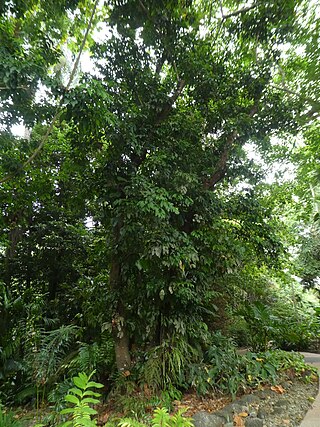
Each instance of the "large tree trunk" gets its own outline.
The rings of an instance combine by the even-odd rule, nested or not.
[[[10,287],[12,272],[13,274],[12,267],[12,261],[15,256],[18,243],[21,241],[23,233],[21,228],[13,222],[14,226],[11,225],[12,228],[10,229],[8,237],[8,245],[6,249],[5,258],[5,262],[4,281],[8,287]]]
[[[119,260],[113,259],[111,264],[110,277],[110,284],[111,290],[117,294],[117,304],[115,313],[112,320],[112,330],[113,336],[115,343],[115,351],[116,361],[117,367],[119,371],[124,372],[129,370],[131,365],[131,359],[129,349],[129,337],[126,325],[125,312],[124,306],[121,297],[121,289],[122,285],[121,280],[121,270]]]
[[[131,359],[129,351],[129,337],[126,330],[122,330],[127,328],[122,326],[122,329],[120,333],[122,335],[117,334],[117,336],[114,336],[115,344],[115,351],[116,361],[117,367],[120,372],[125,372],[129,370],[131,365]]]

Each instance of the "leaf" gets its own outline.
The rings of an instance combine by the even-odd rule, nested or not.
[[[80,377],[74,377],[73,380],[74,384],[79,388],[83,390],[86,389],[87,385],[85,380],[84,382]]]
[[[79,396],[80,397],[84,396],[83,395],[83,392],[77,388],[74,387],[70,389],[69,392],[69,393],[71,392]]]
[[[275,386],[271,386],[271,390],[279,394],[284,394],[285,392],[285,391],[281,385],[277,385]]]
[[[60,414],[67,414],[74,413],[74,409],[72,408],[64,408],[66,409],[62,409],[60,412]]]
[[[79,406],[80,402],[80,401],[76,396],[69,394],[65,396],[65,400],[68,402],[72,403],[78,406]]]
[[[87,397],[83,399],[82,399],[81,403],[88,404],[86,403],[90,404],[88,403],[94,404],[98,404],[100,401],[98,399],[90,398],[92,397]]]
[[[101,332],[107,331],[111,333],[112,331],[112,323],[110,322],[106,322],[102,324],[101,328]]]
[[[78,374],[78,376],[84,384],[87,384],[89,380],[93,374],[92,372],[89,377],[83,372],[82,372]]]
[[[234,426],[239,427],[245,427],[245,425],[244,421],[242,417],[238,415],[234,415],[233,420]]]
[[[88,381],[87,388],[93,387],[98,388],[103,388],[104,386],[103,384],[92,381],[90,381],[89,383]]]
[[[83,419],[77,420],[77,425],[80,426],[88,427],[92,427],[96,426],[96,423],[93,421],[89,419],[81,418]]]
[[[85,396],[89,396],[100,397],[101,395],[100,393],[92,391],[93,390],[87,390],[85,391],[84,391],[82,395],[83,397]]]
[[[82,407],[81,410],[82,413],[87,414],[93,415],[97,414],[97,411],[94,409],[90,407]]]
[[[242,412],[238,414],[238,416],[243,417],[248,417],[249,414],[245,412]]]
[[[154,412],[154,418],[153,416],[152,426],[155,427],[169,427],[170,425],[170,415],[168,414],[168,410],[165,408],[157,408]]]

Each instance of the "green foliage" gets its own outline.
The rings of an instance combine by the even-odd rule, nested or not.
[[[157,408],[154,412],[151,422],[152,427],[192,427],[193,423],[191,422],[191,418],[183,417],[184,412],[186,412],[186,409],[179,410],[176,414],[172,415],[169,414],[167,408]],[[120,427],[143,427],[147,425],[142,423],[134,419],[126,418],[120,421],[118,425]]]
[[[248,324],[250,340],[250,345],[254,351],[265,351],[271,344],[276,333],[277,325],[279,325],[280,319],[271,312],[270,307],[259,301],[254,302],[246,304],[238,313],[243,316]]]
[[[318,374],[316,368],[310,365],[306,364],[302,355],[298,353],[294,352],[288,352],[281,350],[275,350],[271,351],[268,351],[258,354],[257,357],[260,358],[262,363],[266,365],[271,365],[277,374],[277,375],[282,374],[292,376],[292,373],[297,377],[301,379],[305,379],[307,382],[313,375],[317,376]]]
[[[1,193],[0,208],[0,305],[1,393],[8,401],[38,391],[45,397],[66,374],[96,369],[99,375],[109,377],[117,362],[119,389],[134,390],[141,383],[167,393],[167,402],[184,389],[194,385],[202,394],[211,388],[235,395],[240,388],[274,378],[273,364],[263,364],[256,355],[241,360],[229,339],[213,334],[238,312],[245,318],[247,335],[254,350],[267,349],[269,344],[300,345],[298,334],[308,342],[308,319],[291,312],[287,323],[282,308],[260,289],[272,287],[267,277],[288,267],[285,246],[296,239],[284,232],[281,205],[287,196],[287,187],[271,187],[262,180],[266,167],[255,158],[260,154],[270,167],[296,149],[290,139],[319,112],[318,57],[317,2],[272,0],[258,1],[247,9],[245,0],[199,1],[145,0],[97,1],[2,1],[0,6],[0,101],[1,105],[0,154]],[[91,12],[97,3],[101,9],[95,16],[96,32],[86,46],[93,72],[79,73],[71,88],[64,88],[69,71],[66,57],[76,56]],[[318,163],[318,125],[304,134],[308,144],[296,153],[303,165],[299,176],[309,176],[298,190],[304,194],[310,182],[315,188]],[[314,281],[318,266],[317,241],[312,244],[312,262],[305,266],[305,278]],[[10,128],[20,120],[29,126],[26,138],[14,138]],[[70,413],[81,408],[80,389],[67,397],[74,405]],[[57,104],[62,114],[55,120],[51,135],[44,143]],[[136,366],[130,366],[130,349],[141,355]],[[139,411],[130,395],[132,411]],[[88,424],[92,409],[87,400]],[[65,384],[55,394],[57,402]],[[248,144],[258,155],[248,153]],[[298,319],[297,335],[293,326]],[[263,284],[258,282],[264,272]]]
[[[213,340],[212,344],[205,355],[205,363],[200,365],[193,373],[192,384],[197,388],[198,392],[202,394],[207,392],[211,389],[219,390],[224,393],[230,394],[234,397],[240,388],[245,387],[245,380],[240,368],[242,358],[236,353],[236,348],[231,340],[218,333],[213,336]]]
[[[107,370],[111,371],[113,366],[114,360],[114,344],[112,339],[108,333],[104,332],[101,336],[99,344],[97,341],[91,344],[83,343],[82,342],[77,353],[72,359],[68,365],[68,371],[72,373],[81,371],[82,372],[91,372],[94,370],[101,374]]]
[[[177,383],[176,387],[171,384],[167,384],[165,389],[161,389],[152,383],[147,383],[142,370],[142,374],[139,368],[136,377],[134,372],[127,378],[122,375],[119,378],[115,379],[115,384],[109,397],[115,402],[114,405],[116,410],[130,416],[134,415],[137,419],[141,419],[146,414],[147,408],[154,407],[166,407],[169,411],[173,410],[173,402],[181,399],[183,392],[178,388],[186,388],[186,383]]]
[[[289,277],[284,276],[283,279],[274,277],[272,286],[269,285],[259,297],[259,301],[248,302],[248,297],[243,301],[238,302],[238,308],[233,315],[237,319],[229,328],[229,332],[237,341],[239,345],[250,347],[254,351],[258,351],[265,350],[269,348],[281,348],[285,350],[306,350],[316,341],[319,333],[319,322],[316,312],[317,297],[311,292],[304,290],[301,284]]]
[[[185,339],[174,336],[170,339],[166,340],[159,346],[153,348],[147,355],[147,359],[144,365],[142,381],[147,383],[152,388],[155,390],[170,390],[176,387],[180,387],[186,384],[186,376],[190,365],[195,357],[198,357],[195,350]]]
[[[34,352],[30,355],[33,372],[33,377],[36,383],[40,385],[44,385],[56,378],[61,368],[70,347],[79,335],[79,328],[74,325],[64,325],[55,330],[42,332],[40,338],[40,344],[39,348],[34,348]]]
[[[211,390],[219,391],[227,394],[231,394],[233,399],[239,391],[244,391],[249,387],[256,387],[262,384],[275,384],[281,375],[285,375],[288,370],[290,375],[294,375],[301,378],[305,372],[307,376],[316,371],[311,367],[306,364],[301,355],[297,353],[290,353],[280,350],[269,350],[264,352],[256,353],[249,352],[243,355],[240,355],[231,340],[217,333],[214,339],[214,344],[209,348],[203,363],[190,367],[190,377],[192,384],[197,390],[199,394],[205,394]]]
[[[120,421],[118,425],[121,427],[144,427],[147,425],[142,423],[137,420],[129,418],[124,418],[124,419]]]
[[[100,394],[90,389],[95,388],[102,388],[104,385],[93,381],[91,379],[95,372],[93,371],[89,376],[84,373],[80,373],[75,377],[73,379],[74,387],[71,388],[65,397],[65,401],[72,404],[73,408],[67,408],[60,411],[61,415],[70,414],[72,419],[61,424],[60,427],[66,427],[70,426],[74,427],[83,426],[88,427],[96,425],[96,421],[91,420],[91,416],[97,414],[97,411],[90,406],[100,403],[98,398]]]
[[[19,420],[14,417],[14,413],[10,411],[6,412],[4,410],[0,404],[0,427],[23,427],[23,425]]]

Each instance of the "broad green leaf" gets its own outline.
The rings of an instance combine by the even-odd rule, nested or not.
[[[90,398],[92,397],[89,397],[82,399],[81,403],[86,404],[86,403],[97,404],[100,402],[98,399]]]
[[[87,414],[93,415],[97,414],[97,411],[94,409],[90,407],[85,407],[87,406],[83,407],[82,406],[81,411],[82,413]]]
[[[69,394],[65,396],[65,400],[68,402],[73,403],[76,405],[79,405],[80,403],[80,401],[76,396]]]
[[[82,397],[84,394],[82,391],[77,388],[74,387],[70,389],[69,392],[71,392],[79,396],[80,397]]]
[[[78,419],[77,424],[78,426],[91,427],[96,426],[96,422],[89,419],[85,419],[83,418],[79,420]]]
[[[100,393],[92,391],[93,390],[87,390],[83,392],[83,396],[89,396],[100,397],[101,395]]]
[[[74,377],[73,380],[74,384],[80,389],[85,390],[87,385],[86,381],[82,378],[78,377]]]
[[[74,409],[72,408],[64,408],[66,409],[62,409],[60,413],[63,414],[72,414],[74,413]]]
[[[89,377],[83,372],[82,372],[78,374],[78,376],[85,384],[88,383],[89,379]]]
[[[89,383],[88,381],[87,388],[95,387],[96,388],[103,388],[104,386],[103,384],[92,381],[90,381]]]

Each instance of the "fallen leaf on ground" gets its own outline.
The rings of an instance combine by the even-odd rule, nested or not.
[[[239,427],[245,427],[245,425],[242,417],[238,415],[234,415],[233,420],[234,426]]]
[[[275,386],[271,386],[271,390],[277,392],[275,393],[281,394],[285,393],[285,391],[281,385],[277,385]]]

